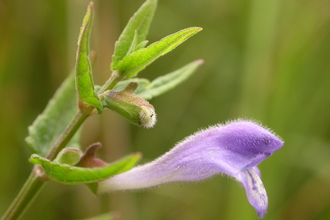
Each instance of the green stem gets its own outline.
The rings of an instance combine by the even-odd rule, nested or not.
[[[15,199],[7,210],[3,217],[0,219],[5,220],[11,220],[18,219],[23,213],[36,196],[42,187],[45,183],[41,178],[41,177],[37,175],[37,166],[35,166],[32,172],[26,181],[24,185]]]
[[[43,178],[42,173],[40,173],[39,167],[36,165],[19,193],[5,213],[1,220],[11,220],[18,219],[23,213],[36,196],[37,194],[45,183],[45,181]],[[53,160],[58,154],[68,143],[76,132],[91,113],[93,111],[78,111],[69,124],[65,130],[58,139],[50,152],[47,156],[48,160]],[[119,75],[117,71],[114,71],[110,78],[104,85],[99,92],[99,94],[105,91],[113,88],[123,77]]]
[[[60,151],[64,148],[71,139],[76,132],[89,115],[90,114],[83,113],[85,112],[78,111],[70,123],[60,137],[59,137],[51,151],[47,156],[48,159],[51,160],[55,159],[55,158]]]
[[[25,183],[21,190],[4,215],[1,220],[11,220],[18,219],[23,213],[37,194],[44,184],[46,182],[42,178],[42,173],[40,173],[39,166],[35,166]],[[76,113],[76,114],[60,137],[59,137],[51,151],[46,158],[53,160],[57,155],[67,144],[85,120],[89,115],[89,114],[80,111]]]
[[[113,71],[111,75],[107,82],[105,83],[99,91],[98,94],[100,94],[106,91],[106,90],[110,90],[114,88],[117,83],[123,79],[123,78],[122,74],[119,74],[118,71]]]

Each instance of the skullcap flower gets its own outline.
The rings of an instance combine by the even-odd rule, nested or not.
[[[168,152],[152,162],[136,167],[124,173],[112,177],[99,183],[98,193],[101,193],[118,190],[139,189],[151,187],[165,183],[181,181],[196,181],[208,178],[214,175],[221,174],[225,174],[233,178],[242,183],[246,191],[248,200],[252,206],[256,209],[259,218],[263,218],[267,212],[268,204],[268,198],[263,184],[261,180],[260,171],[256,166],[283,146],[283,141],[273,133],[255,122],[243,120],[238,120],[222,125],[220,124],[198,132],[188,137],[173,148]]]

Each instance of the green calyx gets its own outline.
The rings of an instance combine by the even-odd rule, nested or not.
[[[142,126],[148,128],[153,127],[156,122],[156,114],[154,109],[152,105],[147,101],[134,94],[134,92],[137,88],[139,84],[132,82],[127,85],[126,88],[121,91],[112,91],[114,90],[107,91],[100,95],[102,101],[104,106],[118,113],[124,117],[130,122],[135,125]]]

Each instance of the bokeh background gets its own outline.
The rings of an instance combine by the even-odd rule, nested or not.
[[[149,161],[161,155],[182,139],[201,128],[238,118],[254,119],[269,127],[285,140],[285,147],[259,165],[269,197],[269,210],[265,220],[285,220],[330,219],[330,1],[321,0],[160,0],[148,39],[152,42],[186,27],[199,26],[205,29],[174,51],[160,59],[140,73],[141,77],[152,79],[176,69],[194,60],[202,58],[206,62],[188,81],[173,90],[151,101],[158,115],[158,124],[152,129],[135,128],[110,110],[99,116],[94,116],[87,120],[82,141],[83,148],[96,141],[101,141],[104,146],[99,156],[110,162],[132,152],[142,152],[144,156],[142,163]],[[0,0],[0,210],[0,214],[4,213],[31,171],[32,165],[27,161],[31,153],[23,139],[27,136],[27,127],[43,109],[57,88],[74,66],[76,43],[80,26],[87,6],[88,0]],[[257,219],[257,215],[248,202],[243,188],[235,180],[222,176],[218,176],[198,183],[175,183],[137,192],[120,192],[100,197],[93,196],[85,186],[64,186],[50,181],[41,192],[22,219],[37,219],[58,220],[83,219],[111,211],[116,216],[124,220],[242,220]],[[95,81],[101,85],[110,75],[109,67],[114,43],[130,17],[144,0],[95,0],[96,15],[92,39],[92,49],[98,53],[94,68]]]

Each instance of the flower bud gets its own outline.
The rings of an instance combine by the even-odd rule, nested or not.
[[[84,153],[80,158],[79,164],[78,162],[76,165],[76,166],[81,167],[86,167],[90,168],[99,167],[103,167],[109,164],[100,159],[96,157],[96,153],[97,149],[101,147],[101,143],[94,143],[88,147]]]
[[[54,161],[55,161],[62,164],[67,164],[72,166],[78,163],[82,154],[82,153],[79,149],[71,148],[64,148],[57,156]]]
[[[147,101],[134,94],[134,91],[138,88],[138,84],[133,82],[129,84],[124,90],[120,91],[115,91],[111,90],[107,91],[100,95],[102,101],[104,106],[118,113],[124,117],[133,124],[144,127],[149,128],[153,127],[156,122],[156,116],[155,111],[152,105]]]

